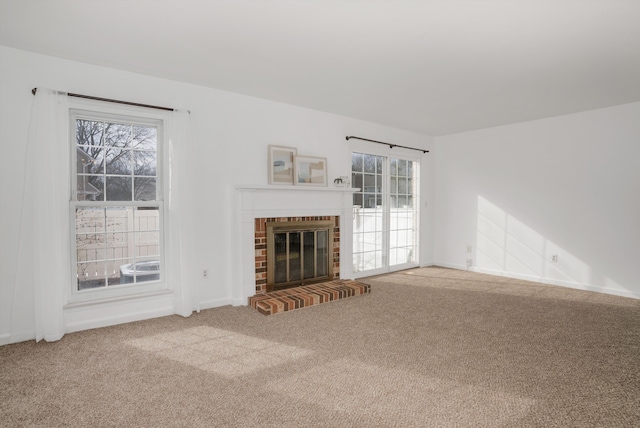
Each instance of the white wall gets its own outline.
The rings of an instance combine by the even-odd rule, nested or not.
[[[436,264],[465,269],[467,257],[473,259],[473,270],[640,298],[640,157],[640,102],[598,110],[436,138]],[[472,245],[472,253],[467,254],[466,245]],[[551,260],[554,254],[558,255],[557,264]]]
[[[22,190],[22,178],[33,87],[46,87],[58,90],[191,110],[191,144],[197,148],[190,160],[193,176],[192,188],[198,197],[190,208],[196,213],[193,226],[197,232],[188,244],[187,269],[194,285],[198,305],[203,309],[230,303],[233,288],[238,286],[231,271],[236,240],[232,235],[233,197],[233,186],[241,184],[254,185],[267,184],[267,144],[297,146],[299,154],[327,157],[329,179],[350,173],[349,143],[345,139],[345,135],[354,135],[432,150],[432,137],[293,106],[202,87],[0,47],[0,142],[2,149],[0,160],[0,200],[2,210],[0,228],[0,345],[12,332],[25,340],[31,337],[33,313],[29,313],[30,302],[17,302],[26,310],[17,325],[10,326],[10,319],[18,237],[19,212]],[[75,330],[161,315],[169,310],[169,301],[155,298],[136,305],[108,305],[83,311],[76,308],[65,312],[66,325]],[[421,263],[428,264],[433,258],[433,163],[431,156],[425,154],[422,175],[423,202],[429,204],[423,215]],[[202,269],[209,269],[209,278],[201,278]],[[99,320],[92,319],[92,313],[99,313]]]

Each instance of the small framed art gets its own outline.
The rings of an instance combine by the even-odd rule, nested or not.
[[[294,164],[295,185],[306,186],[327,186],[327,158],[303,156],[296,156]]]
[[[268,152],[268,174],[269,184],[288,185],[294,185],[294,160],[298,149],[290,147],[269,145]]]

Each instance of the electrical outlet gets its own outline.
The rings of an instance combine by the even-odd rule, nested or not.
[[[557,263],[558,261],[558,256],[557,254],[553,254],[551,258],[552,262]]]
[[[471,245],[467,245],[466,250],[467,253],[472,253],[472,247]]]
[[[472,259],[466,259],[466,264],[468,268],[472,266],[473,262]]]
[[[208,276],[208,270],[206,269],[204,269],[202,274],[203,278],[207,278]]]

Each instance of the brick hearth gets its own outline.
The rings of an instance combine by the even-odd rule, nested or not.
[[[335,280],[333,281],[315,284],[255,295],[249,299],[249,305],[264,315],[271,315],[345,298],[370,293],[370,286],[353,280]]]

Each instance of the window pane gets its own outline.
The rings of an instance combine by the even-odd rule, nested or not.
[[[390,174],[391,176],[398,175],[398,172],[397,159],[391,159],[390,162]]]
[[[76,151],[76,170],[77,174],[102,174],[104,150],[100,147],[78,147]]]
[[[107,207],[106,210],[106,230],[109,232],[126,232],[131,230],[132,212],[132,208],[122,207]]]
[[[106,246],[108,249],[121,248],[127,248],[131,245],[133,245],[133,237],[131,233],[126,232],[122,233],[110,233],[106,234]]]
[[[103,123],[99,121],[95,121],[80,119],[76,120],[76,139],[77,145],[98,146],[102,146],[104,142],[103,139]]]
[[[76,194],[77,200],[82,201],[86,200],[90,201],[101,200],[101,196],[103,195],[102,176],[96,176],[78,175],[76,185]]]
[[[132,132],[133,148],[136,150],[148,150],[157,151],[157,130],[154,126],[134,125],[132,128]]]
[[[153,201],[157,199],[156,192],[156,177],[134,177],[134,200],[139,201]]]
[[[352,171],[357,172],[362,172],[363,170],[363,155],[359,153],[353,153],[352,156]]]
[[[363,190],[362,188],[363,186],[363,175],[361,174],[354,174],[356,173],[352,174],[352,187],[357,188]]]
[[[364,177],[364,186],[363,190],[366,192],[376,192],[376,186],[375,175],[369,174],[365,174]]]
[[[390,180],[390,188],[389,192],[392,194],[397,194],[398,190],[398,188],[397,177],[391,177]]]
[[[146,257],[159,256],[159,232],[139,232],[135,234],[135,257]]]
[[[104,287],[106,286],[105,274],[106,270],[106,263],[102,262],[77,263],[77,276],[78,290],[90,289]]]
[[[121,267],[133,262],[133,259],[119,259],[115,260],[110,260],[106,262],[107,268],[107,282],[109,286],[125,283],[127,282],[123,282],[123,277],[121,274]]]
[[[132,201],[132,191],[131,187],[132,179],[129,177],[116,177],[106,176],[106,201]]]
[[[134,154],[134,175],[151,176],[156,176],[156,152],[144,151],[139,152],[137,150]]]
[[[109,123],[105,123],[105,146],[109,147],[118,148],[131,148],[131,141],[132,137],[131,132],[131,125],[127,124]]]
[[[132,175],[132,155],[131,151],[127,150],[122,150],[112,149],[106,152],[106,174],[125,175]]]
[[[118,279],[117,283],[122,284],[129,284],[135,282],[135,264],[133,258],[128,259],[120,261],[120,264],[117,269],[117,274]],[[109,284],[112,285],[116,283],[115,279],[115,275],[111,274]]]
[[[138,261],[134,264],[135,274],[135,282],[143,282],[159,280],[160,278],[160,261],[157,259],[150,259],[146,260]]]
[[[376,159],[376,157],[372,155],[364,155],[364,172],[369,173],[375,173]]]
[[[159,207],[140,207],[135,210],[135,214],[134,231],[152,231],[159,230],[160,226],[159,211]]]
[[[405,160],[398,160],[398,176],[407,176],[407,161]]]
[[[137,283],[142,282],[155,281],[160,279],[160,263],[159,259],[148,259],[144,260],[138,260],[132,263],[127,263],[119,266],[117,274],[112,274],[112,278],[114,279],[113,283],[117,283],[115,280],[116,276],[119,276],[119,283],[122,284]]]
[[[104,232],[105,222],[105,214],[103,208],[76,208],[75,213],[76,234],[78,235],[87,233]]]
[[[127,258],[131,256],[131,251],[129,251],[129,247],[128,246],[126,247],[118,247],[107,249],[107,253],[106,258],[109,260],[116,260],[120,261]]]
[[[367,208],[375,208],[376,206],[376,198],[375,194],[371,194],[367,193],[365,194],[364,195],[364,207]]]
[[[104,259],[105,238],[105,234],[80,234],[76,236],[76,256],[78,262],[86,262]]]
[[[401,194],[406,194],[407,192],[407,178],[403,177],[399,177],[401,178],[398,178],[398,193]]]

